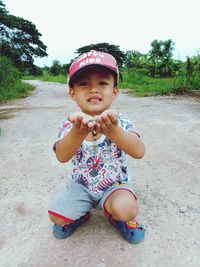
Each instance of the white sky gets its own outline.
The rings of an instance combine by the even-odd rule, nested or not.
[[[175,43],[174,58],[179,58],[184,60],[186,56],[196,55],[200,48],[200,1],[198,0],[109,0],[59,0],[55,1],[45,0],[3,0],[7,10],[13,15],[19,16],[30,21],[35,24],[37,28],[42,35],[41,39],[47,47],[48,57],[34,60],[36,65],[43,66],[45,65],[50,66],[53,60],[57,59],[62,63],[68,63],[74,56],[74,51],[83,46],[102,42],[106,42],[110,44],[119,45],[124,52],[128,50],[137,50],[143,53],[147,53],[150,49],[150,44],[154,39],[163,40],[172,39]]]

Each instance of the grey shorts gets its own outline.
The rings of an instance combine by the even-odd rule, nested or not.
[[[105,203],[112,193],[118,190],[128,190],[133,194],[136,200],[134,192],[131,186],[127,184],[115,184],[110,187],[104,192],[102,196],[98,196],[82,185],[77,183],[71,180],[68,185],[66,185],[64,189],[58,193],[52,202],[48,211],[52,215],[59,217],[69,222],[73,222],[73,221],[78,219],[82,216],[84,216],[87,212],[96,207],[100,207],[103,211],[105,216],[109,215],[105,208]]]

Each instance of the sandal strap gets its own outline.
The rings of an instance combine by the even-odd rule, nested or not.
[[[66,225],[62,226],[55,224],[53,227],[53,232],[54,236],[61,239],[69,237],[80,225],[84,223],[88,220],[90,216],[90,212],[87,212],[85,215],[71,223]]]
[[[140,242],[144,239],[144,233],[145,231],[143,227],[134,220],[132,220],[128,222],[118,221],[114,220],[112,216],[110,214],[109,219],[110,223],[119,231],[124,238],[124,239],[133,244],[136,244]]]
[[[138,227],[138,223],[134,220],[130,220],[132,221],[126,222],[128,228],[133,229],[139,228]]]

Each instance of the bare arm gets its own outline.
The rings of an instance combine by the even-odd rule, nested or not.
[[[136,159],[139,159],[143,157],[145,152],[145,148],[144,145],[140,139],[137,135],[138,134],[126,132],[125,130],[118,126],[114,130],[107,134],[107,137],[110,139],[119,147],[126,153],[130,156]]]
[[[73,126],[69,133],[60,140],[56,146],[56,155],[57,159],[61,162],[64,163],[70,160],[75,154],[85,138],[89,132],[93,130],[96,124],[96,122],[89,122],[88,124],[88,116],[82,115],[78,115],[79,113],[69,116],[69,120],[73,123]]]
[[[131,133],[127,132],[122,128],[118,125],[118,119],[117,112],[115,111],[104,111],[98,119],[101,129],[102,132],[127,154],[134,158],[139,159],[143,157],[145,152],[145,147],[143,143],[137,135],[136,133]]]

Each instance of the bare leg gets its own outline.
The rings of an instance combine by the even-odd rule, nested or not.
[[[137,216],[138,212],[138,209],[137,202],[134,196],[130,191],[121,189],[116,191],[110,195],[105,204],[105,206],[106,210],[110,213],[115,220],[117,220],[127,222],[133,219]]]
[[[63,226],[67,224],[69,224],[69,222],[68,221],[61,218],[53,215],[51,214],[49,214],[49,217],[52,222],[58,225]]]

